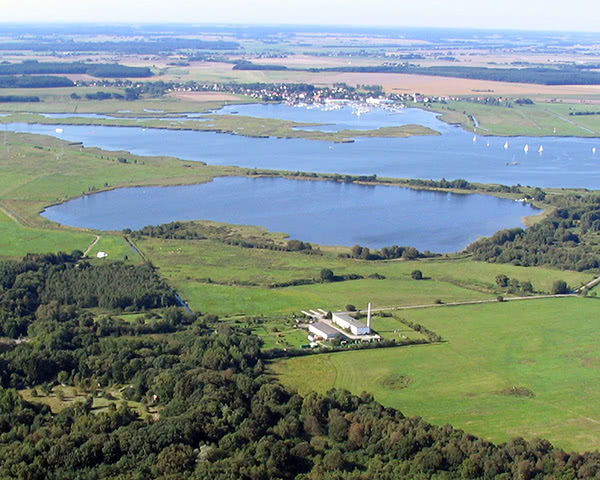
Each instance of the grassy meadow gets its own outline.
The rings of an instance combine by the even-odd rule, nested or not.
[[[158,269],[161,275],[173,286],[193,309],[225,316],[247,315],[284,316],[307,309],[343,310],[348,303],[364,309],[369,301],[378,307],[402,305],[433,304],[437,299],[446,302],[491,299],[504,292],[495,284],[495,277],[501,273],[521,281],[530,281],[538,292],[549,292],[555,279],[564,279],[570,286],[577,286],[593,278],[593,274],[540,268],[530,268],[471,261],[467,259],[444,257],[411,261],[398,260],[382,261],[365,261],[340,257],[327,251],[321,256],[290,252],[243,248],[225,244],[215,240],[172,240],[143,237],[135,242]],[[270,288],[271,284],[303,279],[318,279],[322,268],[330,268],[336,275],[355,274],[362,275],[365,279],[278,288]],[[416,269],[421,270],[426,279],[419,281],[411,279],[411,272]],[[384,275],[385,279],[367,278],[374,274]]]
[[[333,387],[344,388],[358,394],[363,391],[371,392],[384,405],[397,408],[407,415],[418,415],[435,424],[449,424],[496,442],[506,441],[515,436],[546,438],[561,448],[580,451],[595,449],[600,439],[600,395],[597,388],[600,369],[600,352],[598,348],[598,333],[600,326],[600,299],[564,298],[404,311],[394,315],[422,324],[443,337],[441,344],[326,354],[282,360],[272,364],[272,369],[283,383],[304,392],[315,390],[323,392]],[[374,318],[374,328],[390,328],[391,319]],[[397,321],[397,329],[406,328]]]
[[[22,225],[10,217],[4,212],[0,210],[0,229],[2,233],[0,236],[0,257],[20,258],[29,253],[48,253],[60,251],[70,252],[77,249],[84,251],[91,242],[95,239],[94,235],[88,233],[34,228]]]
[[[235,103],[248,103],[252,101],[242,96],[233,96],[233,100],[220,100],[196,102],[187,102],[174,96],[169,96],[146,98],[134,101],[127,101],[111,99],[103,100],[88,100],[84,98],[86,94],[93,94],[99,91],[124,95],[124,89],[113,87],[97,87],[38,88],[16,88],[2,89],[2,95],[31,96],[38,96],[41,102],[18,102],[4,103],[0,104],[0,112],[62,113],[96,113],[143,116],[148,115],[156,115],[156,112],[174,113],[189,112],[207,112],[211,110],[220,108],[224,105]],[[83,98],[77,99],[71,98],[71,94],[76,94]]]
[[[442,120],[452,123],[461,124],[466,130],[475,131],[481,135],[516,136],[554,136],[596,137],[600,136],[600,115],[568,115],[577,112],[595,112],[599,110],[598,105],[589,105],[577,103],[551,103],[537,100],[534,96],[534,105],[514,105],[510,108],[501,106],[486,105],[461,101],[449,101],[447,105],[434,104],[431,109],[442,114]],[[471,117],[475,117],[480,124],[476,129]]]
[[[187,162],[167,157],[142,157],[123,152],[108,152],[93,148],[86,148],[46,136],[12,133],[7,135],[7,145],[0,145],[0,206],[14,214],[22,223],[48,226],[52,224],[37,215],[46,206],[80,195],[106,189],[124,186],[189,184],[206,182],[216,175],[239,174],[240,170],[233,167],[206,166],[201,162]]]
[[[84,403],[89,395],[93,395],[91,411],[97,414],[107,411],[111,405],[117,408],[124,401],[122,393],[116,386],[99,394],[94,395],[79,388],[70,386],[58,385],[52,388],[50,392],[42,392],[41,389],[28,389],[20,390],[19,394],[26,400],[33,403],[44,404],[49,406],[53,413],[57,413],[78,403]],[[139,414],[141,418],[158,417],[157,410],[152,408],[146,409],[142,402],[127,401],[127,404]]]
[[[176,118],[165,120],[149,118],[144,120],[124,118],[91,118],[85,117],[59,118],[49,118],[40,114],[20,113],[0,117],[0,123],[21,123],[55,125],[88,125],[151,128],[157,128],[171,130],[187,130],[224,133],[228,133],[250,137],[299,138],[309,140],[318,140],[338,143],[351,141],[357,138],[373,137],[400,138],[428,135],[439,135],[439,132],[420,125],[407,125],[366,130],[355,130],[347,129],[334,132],[327,132],[315,130],[304,130],[300,128],[320,125],[315,123],[302,123],[284,120],[252,117],[237,115],[219,115],[207,116],[205,121],[188,120],[182,121]]]

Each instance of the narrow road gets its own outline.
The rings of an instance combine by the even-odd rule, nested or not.
[[[87,257],[89,253],[92,249],[97,243],[100,239],[100,235],[96,235],[96,237],[94,241],[88,246],[83,255],[85,257]]]
[[[486,299],[484,300],[478,300],[454,302],[435,304],[426,304],[418,305],[398,306],[384,307],[372,309],[372,312],[384,311],[418,309],[437,307],[445,307],[467,305],[487,304],[492,303],[498,303],[498,299]],[[577,294],[552,294],[517,297],[508,297],[504,298],[504,302],[554,298],[577,297]],[[600,278],[593,280],[600,282]],[[368,310],[361,310],[362,314]]]

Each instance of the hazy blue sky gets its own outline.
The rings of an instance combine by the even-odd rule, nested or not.
[[[21,0],[0,0],[0,22],[104,22],[137,23],[160,22],[203,23],[338,24],[362,25],[463,27],[568,30],[597,31],[600,20],[600,1],[595,0],[235,0]]]

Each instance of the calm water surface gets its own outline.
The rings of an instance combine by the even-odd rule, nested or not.
[[[388,176],[401,178],[448,179],[464,178],[470,181],[489,183],[532,185],[544,187],[577,187],[595,189],[600,188],[600,154],[591,154],[594,146],[600,151],[600,139],[561,137],[531,138],[478,137],[473,142],[473,135],[455,126],[451,126],[439,121],[434,114],[417,109],[406,109],[398,113],[376,110],[358,117],[348,108],[323,112],[317,109],[297,108],[284,105],[255,105],[230,106],[218,112],[327,123],[329,127],[315,127],[320,129],[365,128],[409,124],[422,124],[438,131],[443,135],[406,138],[364,138],[350,144],[343,144],[297,139],[253,138],[209,132],[174,131],[155,129],[87,126],[10,124],[4,127],[10,130],[58,136],[63,139],[109,150],[127,150],[138,155],[166,155],[218,165],[234,165],[251,168]],[[540,145],[544,147],[543,155],[537,153]],[[55,131],[58,126],[64,131],[58,135]],[[531,149],[525,154],[524,147],[527,143]],[[506,140],[510,146],[504,148]]]
[[[137,229],[150,224],[155,225],[178,220],[202,219],[237,224],[261,225],[272,231],[288,232],[292,238],[328,245],[350,245],[359,244],[375,248],[398,244],[441,253],[459,251],[479,236],[490,235],[501,228],[521,226],[521,217],[534,214],[537,210],[528,205],[504,199],[480,195],[459,195],[382,186],[368,186],[327,182],[300,181],[277,178],[256,178],[229,177],[217,178],[211,183],[191,186],[126,188],[85,196],[48,209],[42,214],[51,220],[67,225],[105,230]]]

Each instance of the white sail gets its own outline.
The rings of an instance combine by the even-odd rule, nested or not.
[[[597,150],[596,151],[596,147],[593,147],[592,149],[592,153],[595,154]]]
[[[474,136],[473,138],[473,142],[476,142],[477,140],[477,136]]]
[[[540,146],[538,152],[538,153],[542,154],[544,150],[543,146]]]
[[[507,149],[509,148],[509,144],[507,140],[505,144],[504,143],[504,148]]]
[[[528,153],[529,149],[529,145],[527,143],[524,148],[524,152],[527,153]]]

